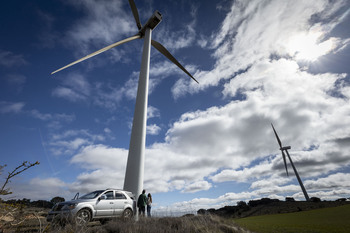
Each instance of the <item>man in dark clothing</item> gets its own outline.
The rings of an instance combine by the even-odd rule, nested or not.
[[[140,194],[138,198],[137,205],[139,209],[139,215],[141,216],[145,216],[145,207],[147,204],[147,198],[146,193],[145,195],[146,190],[144,190],[143,189],[142,194]]]

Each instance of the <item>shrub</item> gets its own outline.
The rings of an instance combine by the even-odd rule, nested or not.
[[[311,197],[310,200],[312,202],[321,202],[321,199],[317,197]]]

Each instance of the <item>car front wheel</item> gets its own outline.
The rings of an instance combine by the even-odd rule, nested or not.
[[[77,224],[82,225],[84,225],[88,223],[89,221],[90,223],[91,218],[91,214],[89,210],[87,209],[83,209],[79,211],[76,216],[76,220]]]

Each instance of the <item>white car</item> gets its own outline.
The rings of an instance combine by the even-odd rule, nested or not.
[[[108,189],[104,190],[98,190],[87,194],[81,197],[69,201],[57,203],[47,215],[47,221],[50,222],[55,219],[59,219],[59,220],[71,218],[75,219],[78,224],[85,224],[93,220],[100,220],[101,222],[109,218],[119,217],[130,218],[134,215],[134,211],[136,206],[135,197],[131,192],[115,189]]]

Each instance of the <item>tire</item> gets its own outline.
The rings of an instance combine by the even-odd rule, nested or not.
[[[79,211],[76,215],[76,223],[79,225],[86,225],[87,223],[91,221],[91,212],[87,209],[83,209]]]
[[[130,209],[125,209],[122,216],[124,220],[125,219],[131,219],[133,216],[133,211]]]

